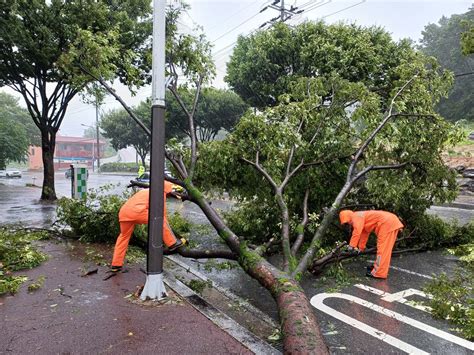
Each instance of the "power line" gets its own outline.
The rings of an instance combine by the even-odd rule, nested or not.
[[[254,3],[252,3],[248,6],[246,6],[241,9],[225,19],[218,22],[223,23],[224,23],[230,19],[234,18],[235,16],[252,7],[256,4]],[[207,29],[208,31],[213,29],[217,27],[219,25],[215,25],[210,28]],[[268,0],[261,6],[263,6],[270,2],[272,0]]]
[[[333,1],[331,0],[322,0],[321,2],[319,1],[311,5],[306,8],[305,9],[306,13],[307,13],[323,6],[327,5]]]
[[[362,0],[362,1],[337,11],[329,14],[322,17],[320,18],[326,18],[328,17],[336,14],[347,10],[354,7],[362,4],[366,2],[368,0]]]
[[[263,12],[270,8],[276,10],[280,13],[278,16],[273,18],[268,21],[264,22],[259,28],[263,28],[267,25],[272,25],[278,22],[285,22],[290,19],[294,16],[300,14],[306,10],[298,8],[293,5],[289,8],[285,7],[285,0],[274,0],[271,4],[264,7],[260,12]]]
[[[243,25],[244,24],[248,22],[260,14],[260,12],[256,14],[255,14],[238,25],[229,30],[212,41],[212,43],[214,43],[218,40],[222,38],[228,34],[232,32],[236,29]]]

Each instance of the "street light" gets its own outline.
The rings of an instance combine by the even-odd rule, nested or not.
[[[99,127],[97,121],[97,115],[96,118],[96,123],[95,127],[96,131],[96,146],[97,168],[97,172],[100,173],[100,152],[99,133]],[[94,142],[93,145],[92,150],[93,156],[93,158],[92,167],[94,173],[94,163],[95,155],[94,146]],[[86,124],[81,124],[81,126],[82,126],[90,128],[94,128],[93,126],[85,125]]]

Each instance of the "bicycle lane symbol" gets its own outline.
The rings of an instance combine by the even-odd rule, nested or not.
[[[310,301],[311,305],[317,309],[362,331],[391,345],[409,354],[430,354],[416,347],[390,335],[355,319],[324,304],[324,300],[330,298],[337,298],[346,300],[360,305],[411,326],[461,346],[470,350],[474,350],[474,343],[435,328],[427,324],[362,299],[348,294],[340,293],[322,293],[312,297]],[[412,304],[408,303],[405,297],[415,294],[427,298],[431,297],[421,291],[413,289],[406,290],[392,294],[361,284],[356,284],[354,286],[376,294],[382,297],[382,300],[389,302],[399,302],[415,308],[427,311],[427,307]]]

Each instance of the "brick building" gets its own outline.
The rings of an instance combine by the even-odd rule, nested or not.
[[[75,137],[57,136],[54,157],[54,162],[55,170],[65,169],[69,168],[70,164],[85,164],[91,168],[93,163],[97,158],[97,147],[96,149],[97,140],[93,138]],[[41,147],[33,146],[29,147],[28,168],[31,170],[40,170],[43,168],[42,157],[42,151]],[[99,142],[99,149],[100,157],[103,157],[105,142],[101,140]]]

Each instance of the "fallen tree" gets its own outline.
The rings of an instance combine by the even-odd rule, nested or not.
[[[447,89],[443,74],[438,72],[434,63],[421,56],[415,56],[398,67],[398,80],[394,83],[388,105],[361,83],[352,83],[334,75],[322,78],[301,78],[277,106],[258,112],[248,112],[224,141],[199,144],[194,119],[202,85],[212,76],[209,48],[202,38],[178,35],[171,27],[168,40],[173,43],[167,57],[171,78],[169,89],[188,117],[190,140],[189,147],[177,142],[169,142],[165,156],[172,164],[176,178],[166,179],[185,188],[188,200],[199,206],[228,248],[228,259],[237,259],[240,266],[272,294],[279,310],[285,353],[328,353],[318,326],[317,319],[299,281],[312,264],[328,230],[344,200],[368,176],[364,184],[370,190],[382,194],[385,181],[403,180],[404,188],[397,196],[416,187],[422,194],[429,193],[429,199],[439,198],[446,190],[441,181],[453,178],[443,166],[439,156],[440,150],[450,137],[450,127],[433,110],[433,105]],[[217,186],[242,199],[277,212],[266,220],[277,233],[253,236],[236,232],[206,198],[201,189]],[[114,76],[104,76],[97,64],[88,62],[87,55],[77,55],[78,66],[83,73],[97,81],[114,97],[118,100],[134,120],[140,121],[107,81]],[[183,73],[196,94],[190,107],[179,97],[178,78]],[[284,260],[281,265],[274,265],[266,259],[268,248],[278,244]],[[202,250],[190,252],[189,256],[208,258],[212,254],[226,257],[223,252]],[[321,220],[315,219],[313,209],[317,205],[327,207]],[[333,181],[322,183],[331,173],[335,174]],[[254,218],[247,221],[256,228],[260,227]],[[321,186],[329,190],[320,199]],[[181,52],[174,53],[172,48],[180,48]],[[145,132],[150,133],[147,127],[141,124]],[[427,173],[438,172],[434,176]]]
[[[368,156],[366,150],[382,129],[393,119],[403,117],[412,121],[416,118],[426,118],[436,120],[435,114],[407,114],[393,111],[397,102],[408,89],[420,74],[416,74],[404,83],[395,94],[389,108],[380,121],[352,155],[345,153],[326,160],[330,161],[350,159],[351,163],[348,170],[346,181],[334,201],[327,210],[305,253],[298,253],[303,243],[307,218],[306,213],[301,221],[296,238],[291,242],[289,213],[284,197],[284,189],[300,169],[317,166],[324,163],[324,160],[306,163],[302,159],[290,169],[297,148],[290,149],[284,177],[278,185],[261,164],[259,151],[253,160],[241,157],[241,162],[248,164],[261,174],[273,189],[277,203],[281,212],[281,234],[280,239],[284,260],[281,268],[271,264],[264,257],[267,244],[253,248],[249,246],[249,242],[235,234],[195,185],[193,179],[197,163],[197,143],[190,151],[190,156],[186,158],[174,151],[167,151],[167,157],[173,165],[179,177],[178,179],[168,179],[185,188],[188,193],[188,199],[199,206],[231,251],[228,256],[218,251],[200,251],[189,252],[183,251],[182,255],[208,258],[212,255],[237,260],[244,270],[271,292],[278,306],[284,337],[285,350],[289,352],[327,352],[318,327],[316,319],[305,294],[297,281],[310,266],[315,273],[319,264],[324,266],[326,256],[318,260],[314,260],[318,247],[330,224],[336,215],[344,199],[350,192],[356,182],[371,171],[401,169],[413,162],[409,160],[393,161],[382,165],[369,164],[356,172],[356,167],[364,153]],[[307,209],[308,197],[303,199],[304,209]],[[349,151],[353,148],[353,144],[347,144]],[[299,121],[298,126],[302,127],[304,122]],[[104,88],[109,86],[103,81]],[[184,163],[187,158],[189,166]],[[343,253],[341,257],[349,257]],[[358,109],[365,108],[362,104]],[[189,118],[192,122],[192,113]],[[310,194],[305,192],[305,197]]]

